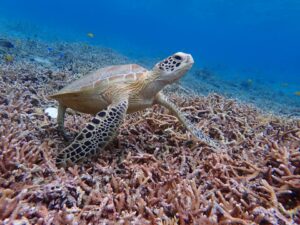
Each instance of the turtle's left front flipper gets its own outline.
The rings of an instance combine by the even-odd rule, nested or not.
[[[56,161],[57,166],[65,167],[79,162],[87,158],[89,158],[98,154],[100,150],[104,148],[113,138],[116,134],[117,130],[123,121],[128,107],[128,99],[122,99],[108,106],[108,108],[97,113],[95,117],[86,125],[76,137],[72,143],[68,146],[57,156]]]
[[[188,120],[185,116],[178,108],[175,104],[168,100],[168,98],[164,95],[160,93],[158,93],[155,99],[155,103],[159,104],[169,109],[179,120],[192,134],[194,137],[202,142],[204,142],[209,145],[215,148],[221,146],[217,142],[207,136],[198,128]]]

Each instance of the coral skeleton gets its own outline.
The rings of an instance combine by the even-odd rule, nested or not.
[[[80,63],[80,59],[71,61],[55,70],[39,64],[35,61],[23,61],[17,57],[12,65],[2,62],[0,69],[0,224],[162,224],[166,225],[189,224],[300,224],[300,120],[266,114],[251,106],[214,94],[202,97],[187,93],[186,89],[177,84],[166,89],[165,93],[189,116],[190,121],[203,130],[206,134],[222,143],[226,148],[216,152],[208,145],[195,141],[174,116],[168,114],[167,109],[156,105],[150,109],[127,116],[116,138],[94,159],[84,164],[64,169],[55,167],[55,157],[67,144],[58,133],[55,119],[44,113],[45,109],[57,106],[47,96],[84,73],[93,65]],[[91,117],[70,110],[67,114],[66,127],[73,137]],[[127,62],[126,58],[106,49],[101,49],[99,57],[107,58],[105,62]],[[71,63],[76,69],[70,73]],[[90,53],[94,58],[97,53]]]

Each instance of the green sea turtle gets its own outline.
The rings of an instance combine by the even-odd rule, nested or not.
[[[196,138],[211,145],[215,145],[215,142],[206,136],[197,128],[182,114],[178,108],[163,95],[161,91],[165,86],[174,82],[181,78],[192,66],[194,62],[193,57],[189,54],[178,52],[171,56],[156,64],[152,70],[150,71],[136,64],[121,65],[105,67],[95,71],[71,83],[57,93],[49,97],[57,100],[59,104],[57,121],[59,130],[64,134],[64,117],[66,108],[71,108],[77,111],[94,115],[94,117],[81,131],[76,137],[73,142],[60,152],[56,159],[57,166],[65,166],[80,162],[87,158],[97,155],[113,138],[116,134],[119,127],[123,121],[126,114],[142,110],[156,104],[162,105],[169,109],[185,126]]]

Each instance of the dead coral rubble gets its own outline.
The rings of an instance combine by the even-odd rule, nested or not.
[[[46,70],[36,70],[25,65],[27,69],[8,66],[1,67],[0,86],[0,218],[1,224],[162,224],[166,225],[181,224],[300,224],[300,121],[281,118],[264,115],[249,106],[213,94],[207,97],[195,97],[186,99],[173,95],[169,96],[189,115],[191,121],[203,129],[205,133],[225,144],[227,148],[218,154],[205,144],[194,142],[174,116],[167,114],[167,110],[158,106],[136,114],[127,116],[125,123],[121,127],[119,136],[103,151],[99,158],[83,166],[76,166],[67,170],[55,168],[54,156],[66,145],[56,131],[55,122],[43,113],[43,109],[55,103],[48,101],[45,96],[66,81],[65,73],[52,72],[50,77]],[[74,135],[90,116],[73,113],[66,118],[66,126]],[[38,79],[47,79],[47,85],[42,81]]]

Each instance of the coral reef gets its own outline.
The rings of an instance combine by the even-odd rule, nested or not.
[[[300,102],[296,92],[297,84],[295,83],[293,88],[291,84],[287,87],[285,83],[278,86],[261,78],[260,75],[254,74],[252,79],[241,76],[231,76],[224,72],[225,74],[217,70],[217,72],[212,68],[205,68],[203,69],[196,69],[188,76],[184,77],[181,82],[185,87],[188,87],[198,93],[198,95],[206,95],[212,92],[231,98],[235,98],[244,103],[248,104],[252,104],[257,107],[266,112],[270,112],[279,116],[284,115],[291,118],[296,117],[300,117]]]
[[[48,100],[46,96],[60,88],[95,65],[88,65],[86,61],[94,62],[102,56],[101,64],[118,62],[127,60],[107,49],[102,49],[99,55],[88,50],[80,55],[86,59],[71,59],[61,64],[54,57],[49,59],[55,66],[50,68],[33,60],[24,61],[19,55],[12,64],[2,63],[0,69],[0,218],[1,224],[173,224],[300,224],[300,121],[265,114],[254,108],[213,93],[207,97],[187,96],[188,91],[179,85],[170,87],[165,91],[181,109],[191,115],[189,119],[203,129],[206,134],[225,144],[228,147],[217,152],[206,145],[195,141],[173,116],[168,114],[165,108],[158,106],[132,115],[128,115],[115,140],[92,162],[65,170],[56,168],[54,161],[55,155],[67,145],[58,134],[56,128],[56,122],[44,113],[44,109],[55,106],[55,102]],[[66,120],[66,127],[74,136],[90,117],[69,110]],[[77,46],[80,52],[84,48]]]

